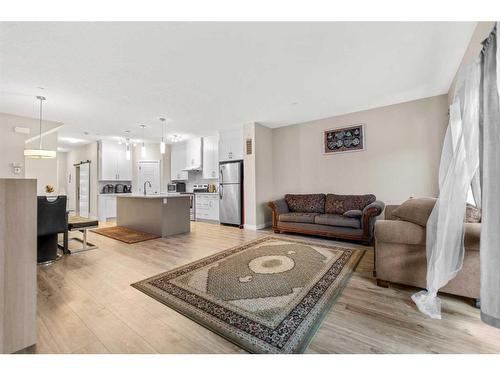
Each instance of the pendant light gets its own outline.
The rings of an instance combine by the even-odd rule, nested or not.
[[[125,141],[126,149],[126,160],[130,160],[131,158],[130,143],[130,139],[128,138],[126,138],[126,143]]]
[[[24,149],[24,156],[28,158],[37,159],[41,159],[56,158],[56,151],[52,150],[47,150],[43,149],[42,144],[42,108],[43,102],[47,99],[42,96],[36,96],[36,99],[40,101],[39,129],[39,149]]]
[[[143,137],[142,138],[141,155],[144,158],[146,155],[146,150],[144,140],[144,130],[146,127],[146,125],[140,125],[140,126],[142,129],[142,133]]]
[[[165,150],[164,133],[164,128],[166,119],[164,118],[159,118],[162,124],[162,133],[160,147],[160,152],[161,154],[165,154]]]

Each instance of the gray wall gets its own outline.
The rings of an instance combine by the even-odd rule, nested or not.
[[[273,194],[276,199],[287,193],[326,193],[353,194],[372,193],[387,203],[400,203],[412,196],[436,196],[438,192],[437,178],[441,150],[447,123],[447,94],[434,97],[358,112],[276,129],[272,130],[272,156]],[[365,123],[365,151],[331,155],[322,155],[322,130],[347,126],[359,123]],[[268,183],[259,180],[260,185]]]

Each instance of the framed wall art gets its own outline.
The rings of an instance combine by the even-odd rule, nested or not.
[[[324,130],[323,133],[323,154],[328,155],[347,152],[358,151],[363,151],[365,148],[364,124],[357,124],[352,126],[334,129]]]

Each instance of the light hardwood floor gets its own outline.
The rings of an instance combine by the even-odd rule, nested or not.
[[[89,240],[97,244],[99,249],[65,257],[54,265],[38,268],[38,344],[30,351],[37,353],[243,353],[243,350],[130,286],[134,282],[262,236],[273,234],[269,231],[253,231],[202,223],[192,223],[192,233],[130,245],[93,233],[89,233]],[[480,322],[479,311],[471,306],[469,301],[443,295],[443,319],[439,321],[426,318],[416,310],[409,297],[415,289],[392,287],[388,289],[377,287],[373,278],[373,248],[364,247],[367,251],[341,296],[328,314],[305,353],[500,353],[500,331]],[[335,241],[316,239],[330,243]]]

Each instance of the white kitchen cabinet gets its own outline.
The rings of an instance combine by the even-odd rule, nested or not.
[[[196,194],[195,199],[195,212],[196,220],[204,220],[219,221],[219,194],[211,194],[209,193],[205,194],[201,193],[202,194]]]
[[[218,167],[219,163],[218,150],[218,136],[212,136],[208,137],[203,137],[203,179],[218,179]]]
[[[184,168],[187,169],[199,170],[202,165],[202,155],[203,139],[199,137],[195,138],[186,141],[186,159]]]
[[[186,145],[187,145],[186,141],[172,144],[171,149],[171,181],[180,181],[188,179],[188,173],[189,172],[182,170],[186,168],[187,152]]]
[[[234,130],[222,131],[219,135],[219,161],[224,162],[222,161],[243,160],[243,129],[236,129]]]
[[[98,162],[99,170],[98,174],[101,181],[130,181],[132,178],[132,164],[131,160],[126,160],[126,145],[121,145],[115,142],[104,141],[100,141],[98,149],[99,151]]]
[[[98,197],[98,213],[99,221],[105,221],[110,218],[115,218],[117,214],[116,213],[116,205],[117,199],[116,195],[112,195],[100,194]]]

